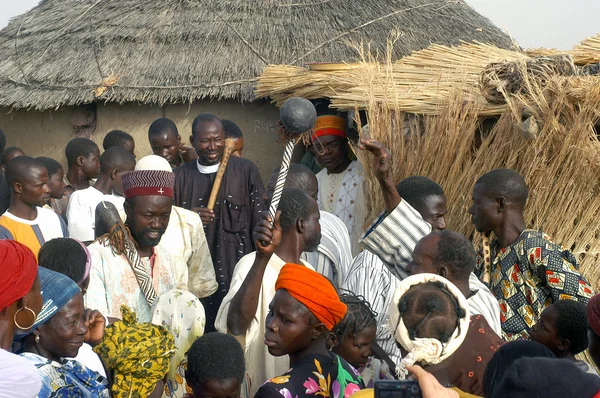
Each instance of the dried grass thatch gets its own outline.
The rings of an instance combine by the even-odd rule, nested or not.
[[[452,47],[435,44],[423,50],[418,51],[396,62],[384,63],[376,63],[368,54],[362,53],[362,57],[371,62],[363,62],[352,68],[344,68],[326,72],[309,70],[304,68],[273,65],[266,68],[257,85],[256,95],[260,97],[271,97],[276,104],[280,105],[287,99],[297,95],[312,99],[325,97],[330,98],[334,107],[345,110],[352,110],[356,108],[366,109],[372,100],[388,103],[396,110],[418,114],[437,114],[442,106],[449,102],[458,85],[463,91],[463,98],[478,105],[480,114],[494,115],[503,113],[507,107],[488,103],[482,95],[478,87],[481,72],[490,62],[526,61],[530,58],[518,51],[508,50],[480,43],[465,44],[456,47]]]
[[[253,83],[266,65],[273,64],[299,65],[314,61],[344,62],[356,59],[357,54],[345,41],[363,42],[384,53],[386,38],[391,30],[401,29],[401,36],[392,52],[396,59],[435,43],[450,44],[475,40],[504,47],[512,45],[509,37],[461,0],[217,0],[46,0],[29,12],[14,19],[0,34],[0,106],[23,108],[47,109],[96,101],[135,102],[159,104],[191,101],[207,97],[253,100]],[[108,85],[104,82],[111,74],[120,77],[117,83]]]

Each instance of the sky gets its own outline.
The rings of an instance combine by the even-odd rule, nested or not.
[[[543,47],[563,49],[569,49],[586,38],[600,33],[600,25],[597,21],[600,17],[600,0],[465,0],[476,10],[493,21],[499,27],[509,32],[516,41],[524,48],[532,48]],[[10,18],[25,12],[37,4],[39,0],[0,0],[0,28],[5,27]]]

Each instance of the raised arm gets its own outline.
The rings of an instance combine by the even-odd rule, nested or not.
[[[401,198],[396,189],[391,174],[391,168],[392,160],[390,151],[381,143],[375,140],[370,139],[366,140],[364,139],[360,141],[360,149],[369,152],[373,155],[372,160],[372,165],[375,176],[381,188],[387,213],[391,213],[396,208],[400,202]]]
[[[227,327],[230,333],[236,336],[244,335],[248,329],[256,314],[262,282],[266,267],[277,246],[279,245],[281,237],[279,225],[279,211],[276,216],[275,227],[270,226],[270,217],[266,214],[254,229],[253,235],[253,239],[257,248],[255,260],[248,274],[232,300],[230,306],[227,316]],[[261,242],[269,242],[266,247],[261,246]]]

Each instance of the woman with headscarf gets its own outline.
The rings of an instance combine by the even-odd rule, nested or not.
[[[269,353],[275,356],[289,355],[291,369],[282,375],[268,381],[262,385],[254,398],[260,398],[282,396],[286,398],[319,397],[342,397],[347,398],[365,386],[356,370],[342,358],[328,350],[326,345],[331,329],[344,318],[348,307],[341,302],[337,293],[330,281],[316,272],[304,266],[288,263],[281,269],[276,284],[276,294],[270,305],[270,311],[266,319],[265,343],[268,347]]]
[[[39,398],[74,396],[85,398],[100,397],[109,397],[108,384],[107,380],[98,373],[87,368],[76,360],[66,359],[76,357],[88,330],[86,324],[83,297],[79,287],[71,279],[64,275],[47,269],[40,277],[44,302],[43,307],[35,322],[32,333],[25,338],[22,356],[35,365],[42,380],[42,387],[39,393]]]
[[[2,276],[0,280],[0,397],[23,398],[36,397],[41,387],[41,381],[35,368],[29,362],[10,352],[15,331],[26,332],[32,328],[42,307],[42,299],[40,291],[40,283],[36,258],[29,248],[19,243],[9,240],[0,240],[0,269],[2,269]]]
[[[395,293],[389,310],[390,318],[390,325],[394,331],[395,340],[400,344],[403,358],[397,369],[400,377],[406,377],[406,366],[420,364],[443,385],[454,387],[462,396],[475,395],[483,396],[483,378],[485,367],[495,352],[504,342],[495,334],[482,316],[476,315],[470,317],[467,300],[457,287],[441,276],[434,274],[420,274],[412,276],[401,281]]]
[[[113,383],[111,390],[113,398],[150,397],[161,397],[163,389],[163,380],[169,369],[171,359],[176,352],[173,335],[162,326],[146,323],[141,324],[137,322],[136,314],[123,304],[121,308],[122,320],[107,326],[102,343],[93,349],[100,356],[107,369],[112,375]],[[132,395],[133,391],[137,395]]]
[[[171,359],[169,371],[165,383],[164,398],[181,398],[188,392],[185,377],[185,372],[187,368],[186,354],[194,342],[203,335],[206,322],[205,311],[199,299],[190,292],[182,290],[173,290],[159,296],[153,305],[152,314],[152,323],[166,328],[174,337],[175,353]]]

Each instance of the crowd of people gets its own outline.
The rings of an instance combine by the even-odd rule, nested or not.
[[[375,179],[368,185],[382,191],[385,207],[372,225],[363,225],[366,207],[364,170],[350,149],[346,118],[331,113],[318,116],[311,142],[301,161],[291,165],[274,220],[267,213],[280,169],[274,170],[265,188],[256,164],[243,157],[243,133],[234,122],[204,113],[194,119],[187,147],[173,121],[162,117],[148,126],[148,140],[153,153],[141,157],[133,137],[120,129],[109,132],[102,141],[103,153],[93,140],[75,137],[66,147],[67,170],[56,159],[28,156],[18,147],[6,147],[8,137],[0,131],[0,397],[196,397],[229,398],[373,397],[378,381],[416,379],[424,397],[600,397],[600,297],[580,272],[577,257],[541,231],[528,229],[523,215],[529,193],[525,180],[515,171],[499,168],[482,175],[473,186],[470,214],[474,228],[485,237],[478,251],[470,239],[446,228],[447,200],[441,185],[424,176],[411,176],[397,183],[391,178],[392,153],[379,142],[369,139],[359,140],[357,147],[370,160]],[[217,177],[228,139],[236,145],[222,176]],[[209,207],[209,197],[220,180],[215,205]],[[589,363],[578,356],[588,349]]]

